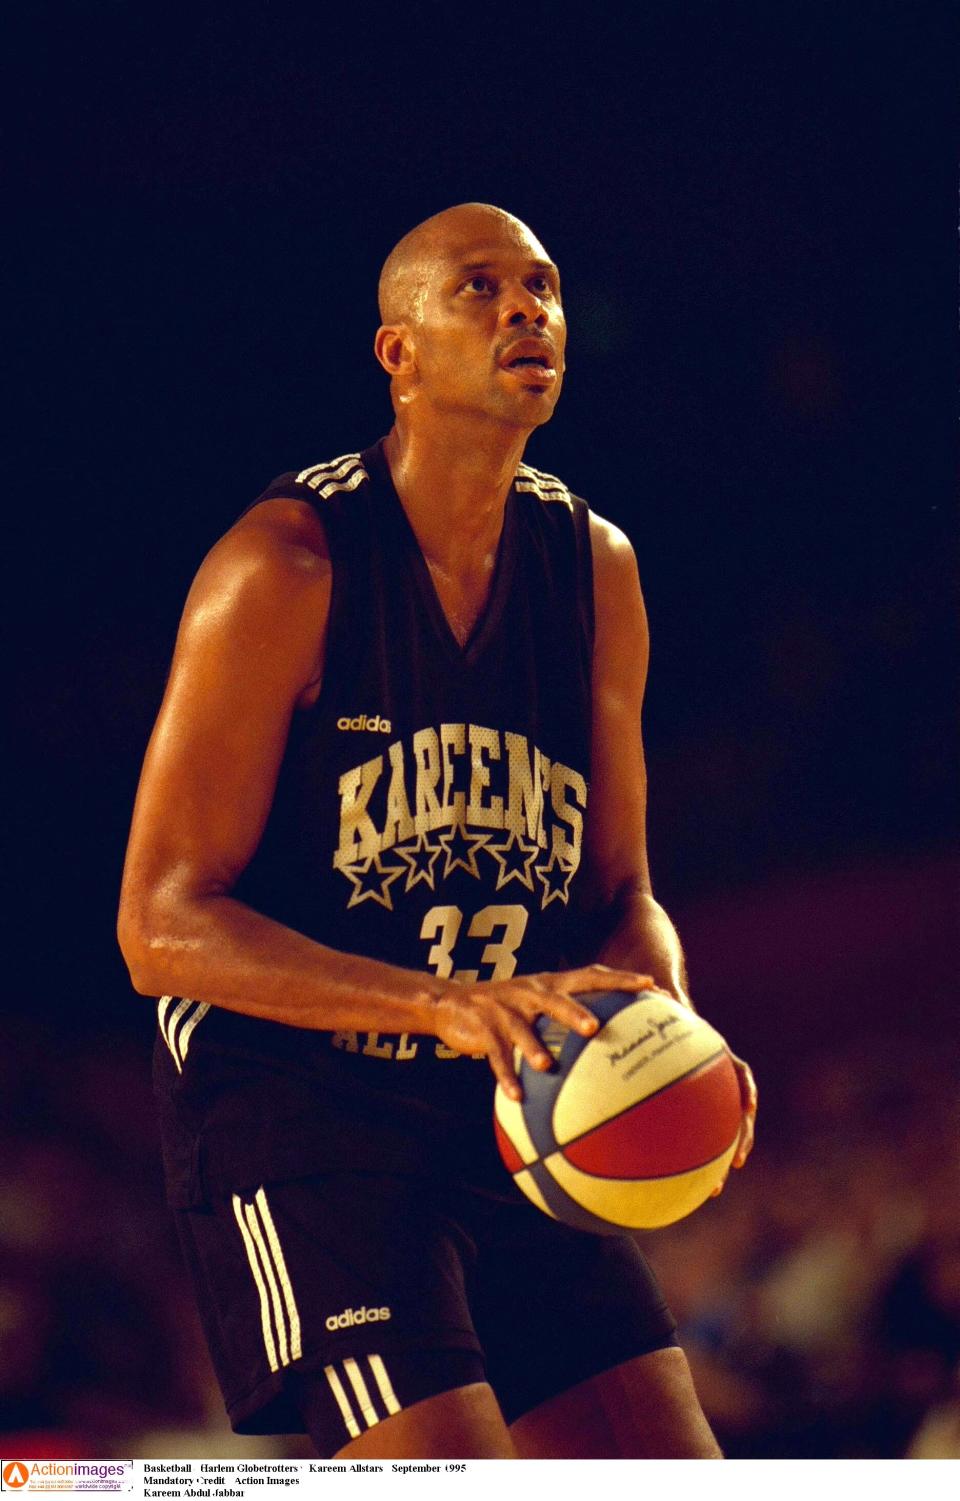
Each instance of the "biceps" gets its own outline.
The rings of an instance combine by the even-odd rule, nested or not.
[[[261,670],[243,671],[243,664],[221,651],[213,661],[196,662],[188,652],[175,664],[144,764],[131,833],[128,870],[135,883],[156,892],[197,895],[230,889],[256,850],[269,811],[292,712],[293,694]]]
[[[638,715],[628,711],[620,700],[602,703],[602,695],[597,707],[593,740],[592,773],[587,827],[586,850],[593,886],[602,900],[610,900],[619,891],[639,882],[645,889],[650,885],[646,849],[646,773]]]

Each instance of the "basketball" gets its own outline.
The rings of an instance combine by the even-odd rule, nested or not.
[[[498,1085],[495,1096],[494,1127],[501,1158],[522,1192],[545,1213],[575,1228],[601,1233],[660,1228],[683,1218],[698,1208],[723,1181],[737,1147],[742,1111],[738,1079],[722,1036],[707,1022],[668,995],[647,991],[594,993],[577,996],[598,1018],[600,1029],[587,1039],[547,1017],[539,1018],[535,1028],[556,1061],[548,1073],[533,1068],[517,1049],[514,1060],[525,1096],[521,1102],[510,1100]]]

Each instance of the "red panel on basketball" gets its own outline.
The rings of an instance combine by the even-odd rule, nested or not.
[[[741,1112],[739,1084],[728,1054],[724,1053],[563,1148],[565,1158],[581,1170],[603,1178],[657,1178],[688,1171],[710,1161],[727,1150],[739,1131]]]
[[[494,1126],[497,1143],[503,1160],[508,1169],[512,1173],[519,1172],[525,1166],[522,1159],[501,1125],[499,1120],[494,1118]]]

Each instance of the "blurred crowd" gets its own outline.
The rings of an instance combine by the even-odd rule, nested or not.
[[[882,1035],[804,1058],[789,1081],[778,1119],[760,1120],[759,1144],[745,1172],[732,1175],[722,1196],[682,1223],[644,1239],[672,1305],[705,1407],[730,1458],[960,1457],[960,1085],[952,1057],[935,1043],[895,1051]]]
[[[642,1240],[677,1315],[706,1409],[731,1457],[960,1457],[960,1220],[957,1076],[935,1037],[895,1050],[884,1036],[802,1055],[765,1119],[749,1170],[733,1175],[724,1194],[686,1221]],[[24,1457],[307,1455],[303,1438],[237,1439],[228,1430],[162,1198],[145,1031],[135,1039],[75,1038],[55,1046],[42,1026],[22,1020],[0,1052],[0,1115],[6,1144],[0,1180],[0,1448]]]
[[[5,1145],[0,1172],[0,1449],[17,1457],[192,1457],[288,1453],[290,1446],[262,1440],[237,1440],[229,1431],[180,1262],[175,1230],[163,1202],[158,1139],[150,1086],[149,1023],[135,1037],[53,1036],[47,1028],[23,1019],[13,1024],[0,1051],[0,1117]]]

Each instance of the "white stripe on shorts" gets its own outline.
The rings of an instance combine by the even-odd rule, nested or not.
[[[286,1322],[276,1274],[266,1247],[254,1204],[245,1204],[244,1209],[247,1227],[259,1253],[270,1292],[270,1297],[279,1345],[280,1363],[285,1366],[290,1363]]]
[[[160,997],[158,1004],[158,1021],[161,1033],[175,1063],[177,1070],[181,1072],[189,1047],[189,1040],[194,1029],[210,1009],[209,1003],[199,1003],[190,998],[180,998],[171,1013],[170,1009],[175,998],[169,995]],[[194,1013],[185,1019],[177,1034],[178,1024],[191,1007],[195,1007]]]
[[[260,1213],[286,1309],[289,1322],[291,1360],[298,1360],[302,1354],[300,1318],[286,1263],[264,1189],[260,1187],[254,1199]]]
[[[177,1041],[177,1046],[180,1054],[181,1062],[185,1062],[189,1047],[190,1037],[198,1024],[208,1012],[210,1008],[209,1003],[198,1003],[197,1008],[191,1016],[182,1024]]]
[[[302,1352],[300,1318],[286,1262],[263,1185],[250,1203],[244,1203],[239,1195],[232,1195],[233,1209],[242,1237],[259,1298],[264,1345],[271,1371],[301,1358]]]
[[[374,1354],[367,1357],[371,1370],[376,1382],[388,1414],[392,1415],[400,1411],[401,1407],[397,1399],[390,1381],[383,1361],[379,1354]]]
[[[178,1072],[182,1072],[182,1064],[176,1049],[174,1038],[176,1026],[181,1018],[193,1003],[189,998],[179,999],[171,1014],[169,1007],[174,1000],[173,996],[162,996],[158,1004],[158,1019],[163,1037],[176,1065]]]
[[[244,1244],[248,1260],[259,1297],[263,1339],[271,1372],[278,1371],[279,1365],[270,1320],[268,1293],[260,1269],[256,1249],[244,1216],[244,1207],[239,1195],[232,1195],[232,1204],[235,1216]]]
[[[353,1438],[359,1437],[361,1431],[354,1416],[342,1384],[336,1371],[332,1365],[327,1365],[325,1369],[325,1373],[347,1429],[349,1435]]]
[[[355,1359],[348,1358],[343,1361],[345,1371],[352,1387],[362,1414],[369,1428],[381,1421],[373,1406],[369,1391]]]

